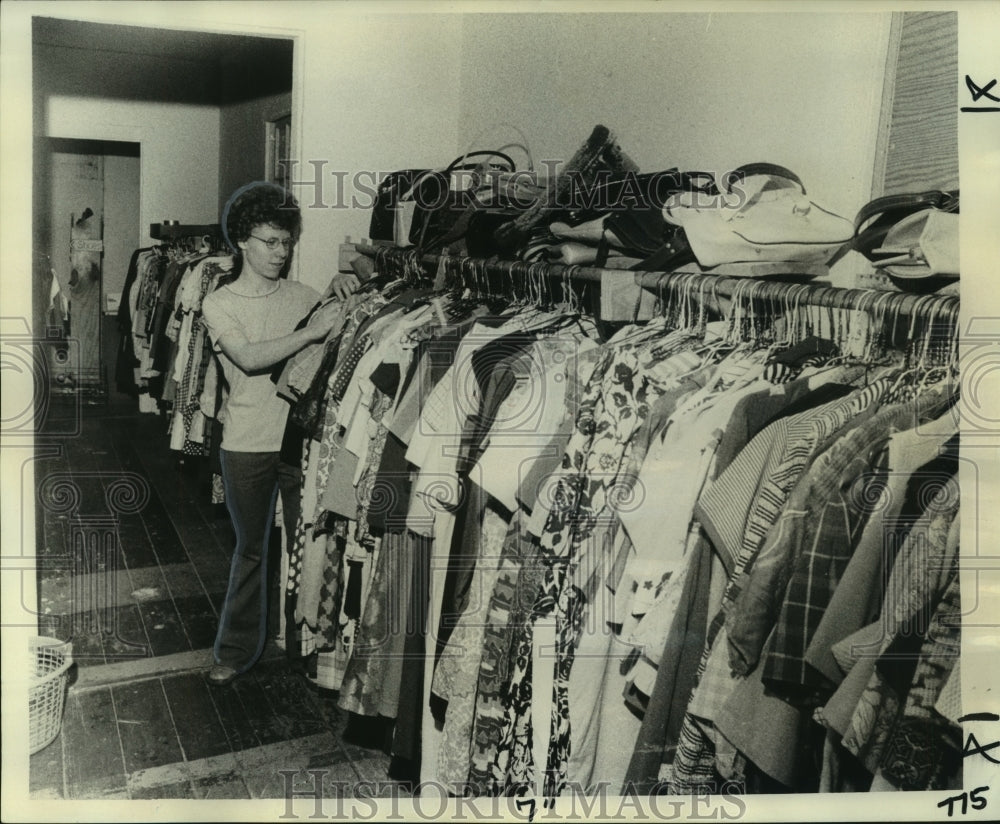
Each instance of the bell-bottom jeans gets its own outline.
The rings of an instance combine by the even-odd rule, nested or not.
[[[266,643],[268,624],[268,550],[276,498],[281,487],[285,525],[294,528],[293,512],[297,512],[299,469],[280,462],[278,452],[240,452],[221,450],[220,454],[226,502],[236,537],[228,585],[214,648],[215,662],[243,673],[259,659]]]

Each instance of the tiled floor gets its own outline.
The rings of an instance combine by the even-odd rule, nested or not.
[[[274,643],[252,671],[224,689],[209,687],[204,680],[228,573],[233,534],[226,513],[210,501],[208,470],[170,451],[164,418],[134,412],[134,401],[113,395],[110,403],[96,406],[53,405],[39,440],[36,461],[40,634],[72,641],[74,661],[60,736],[30,759],[30,792],[34,798],[66,799],[101,798],[283,798],[298,769],[322,769],[333,793],[347,793],[359,780],[386,782],[389,760],[376,741],[347,744],[341,737],[347,720],[336,707],[336,695],[317,690]]]

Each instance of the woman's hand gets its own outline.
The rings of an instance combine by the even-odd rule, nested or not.
[[[350,273],[339,273],[334,275],[331,281],[331,290],[333,294],[341,300],[345,300],[360,288],[360,281],[356,274]]]
[[[305,327],[305,331],[309,333],[311,341],[316,342],[326,339],[333,330],[343,325],[344,321],[344,309],[342,305],[331,301],[320,307],[314,314]]]

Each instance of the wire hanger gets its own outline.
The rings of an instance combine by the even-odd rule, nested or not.
[[[921,341],[916,334],[916,328],[919,310],[927,303],[928,296],[922,294],[916,300],[911,313],[909,327],[905,342],[906,348],[906,364],[904,368],[897,376],[887,393],[888,397],[912,399],[917,388],[913,380],[925,370],[925,351]],[[894,318],[894,327],[893,340],[895,340],[895,323],[901,310],[901,303],[895,302],[896,314]]]

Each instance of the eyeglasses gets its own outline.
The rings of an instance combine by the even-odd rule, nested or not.
[[[280,244],[284,249],[289,250],[295,245],[295,240],[292,238],[273,238],[267,239],[251,234],[250,237],[258,240],[264,244],[270,252],[277,249]]]

